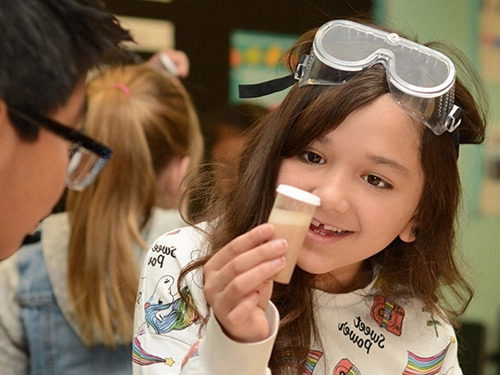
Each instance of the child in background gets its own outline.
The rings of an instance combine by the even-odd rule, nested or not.
[[[133,319],[140,265],[147,248],[161,233],[185,225],[178,209],[186,175],[198,166],[202,156],[203,144],[197,115],[189,95],[177,78],[143,64],[105,69],[92,78],[87,87],[88,109],[83,124],[86,134],[113,148],[113,157],[94,183],[83,191],[69,191],[66,206],[67,212],[52,215],[42,222],[42,241],[22,248],[13,257],[0,264],[0,295],[5,303],[0,310],[0,333],[3,349],[0,358],[1,374],[130,374]]]
[[[460,271],[455,248],[455,229],[460,193],[460,182],[457,163],[460,144],[478,144],[484,141],[486,121],[482,100],[484,91],[472,69],[456,50],[446,49],[468,76],[456,77],[454,63],[437,49],[447,47],[437,43],[422,45],[363,23],[335,20],[304,34],[289,53],[290,80],[296,82],[280,106],[258,123],[248,134],[248,141],[242,155],[237,181],[208,207],[209,221],[165,234],[150,248],[143,266],[135,312],[134,374],[229,374],[233,375],[336,374],[462,374],[457,356],[458,345],[453,325],[472,297],[472,289]],[[288,244],[283,239],[272,239],[274,227],[267,222],[278,184],[290,184],[322,198],[300,251],[290,285],[273,283],[270,278],[283,268]],[[276,85],[262,84],[242,92],[248,96],[271,92]],[[163,256],[167,249],[176,256]]]

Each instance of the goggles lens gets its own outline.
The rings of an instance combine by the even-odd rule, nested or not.
[[[323,25],[316,34],[311,53],[298,71],[299,86],[310,85],[334,85],[341,84],[354,77],[357,73],[378,63],[383,64],[386,70],[389,88],[395,100],[409,114],[427,126],[436,134],[441,134],[445,131],[453,131],[460,123],[458,116],[459,108],[454,105],[454,92],[455,68],[451,60],[440,52],[400,37],[396,34],[386,32],[350,21],[336,20]]]
[[[452,62],[444,55],[427,47],[400,37],[396,34],[386,32],[366,26],[347,21],[333,21],[323,26],[318,32],[314,41],[314,50],[320,60],[327,65],[346,71],[358,71],[368,67],[378,62],[384,63],[388,72],[394,80],[410,90],[414,90],[419,92],[439,95],[443,90],[447,91],[454,81],[455,70]]]

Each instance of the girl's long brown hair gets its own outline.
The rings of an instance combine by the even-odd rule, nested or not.
[[[214,198],[205,218],[217,218],[209,235],[211,254],[185,268],[180,281],[189,272],[204,265],[212,254],[237,236],[266,221],[273,203],[280,165],[283,159],[296,156],[314,140],[336,128],[350,113],[389,92],[385,69],[380,65],[376,65],[344,84],[335,86],[307,86],[300,88],[295,85],[278,108],[261,120],[251,131],[241,159],[237,177],[219,190],[224,193]],[[415,297],[438,312],[437,303],[442,304],[451,321],[463,312],[472,297],[472,289],[461,273],[455,251],[455,236],[457,213],[461,191],[457,163],[457,154],[450,134],[436,136],[427,128],[422,126],[421,162],[425,176],[424,189],[418,208],[416,232],[417,236],[414,242],[406,243],[397,238],[383,251],[368,260],[371,265],[378,268],[383,293],[395,299]],[[316,331],[313,303],[312,275],[296,268],[290,285],[275,284],[272,299],[280,313],[280,328],[269,365],[274,374],[302,374],[312,337],[320,339]],[[466,64],[464,80],[456,79],[455,102],[464,111],[460,128],[460,143],[480,144],[484,140],[486,120],[486,104],[484,90],[464,57],[449,47],[447,52],[459,64]],[[310,51],[315,30],[311,30],[302,37],[288,55],[289,67],[292,72],[299,56]],[[465,84],[465,80],[469,83],[482,105],[478,104]],[[451,300],[441,290],[445,287],[453,292]],[[443,49],[443,45],[434,42],[430,47]]]
[[[203,151],[201,133],[196,112],[188,94],[176,78],[162,74],[145,65],[112,68],[101,72],[88,83],[88,110],[84,123],[84,129],[90,136],[113,148],[113,156],[94,183],[82,192],[69,191],[67,202],[71,228],[68,255],[68,274],[69,296],[85,342],[90,345],[98,341],[110,346],[131,342],[133,326],[133,312],[139,276],[137,247],[147,248],[140,232],[148,225],[156,198],[156,177],[176,157],[190,155],[193,167],[197,167]]]

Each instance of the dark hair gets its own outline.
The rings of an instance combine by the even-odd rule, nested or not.
[[[129,32],[123,29],[113,15],[105,9],[100,0],[2,0],[0,4],[0,64],[0,97],[10,106],[33,113],[44,114],[64,104],[72,93],[77,82],[86,71],[104,62],[112,62],[128,58],[128,53],[119,46],[120,42],[131,39]],[[38,128],[25,124],[14,124],[20,136],[26,139],[36,139]]]
[[[264,118],[250,131],[247,145],[242,156],[237,184],[209,209],[218,218],[209,234],[213,253],[237,236],[266,221],[272,207],[279,169],[283,159],[296,156],[317,138],[328,133],[342,122],[350,113],[389,92],[385,68],[377,64],[344,84],[335,86],[307,86],[300,88],[295,85],[278,108]],[[424,174],[424,188],[415,220],[418,231],[415,242],[407,243],[397,238],[382,251],[368,260],[378,270],[381,292],[396,301],[406,297],[416,297],[435,312],[441,313],[436,302],[446,302],[447,298],[441,293],[441,286],[449,287],[460,304],[456,309],[449,302],[444,309],[452,321],[465,310],[472,296],[472,290],[459,269],[455,255],[455,228],[459,201],[461,192],[456,151],[450,134],[435,135],[426,127],[422,126],[421,162]],[[270,363],[273,374],[302,374],[312,335],[317,334],[315,327],[311,282],[314,276],[296,268],[290,285],[275,284],[272,299],[281,314],[280,327]],[[462,55],[452,48],[447,48],[447,53],[459,67],[463,64],[469,76],[456,78],[455,103],[464,110],[460,128],[460,143],[482,143],[485,135],[486,113],[484,89],[471,66]],[[310,52],[315,29],[302,36],[288,56],[289,67],[293,72],[299,55]],[[203,259],[184,271],[187,272],[206,263],[207,259]],[[477,103],[465,83],[469,83],[482,104]],[[288,366],[286,358],[294,358],[294,368]],[[431,43],[430,48],[444,47],[437,43]]]

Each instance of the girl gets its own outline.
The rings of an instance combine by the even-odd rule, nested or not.
[[[349,21],[332,21],[304,35],[290,52],[289,63],[295,84],[280,106],[264,118],[251,132],[239,166],[238,183],[210,207],[211,221],[171,232],[159,238],[146,257],[136,306],[134,352],[135,372],[149,374],[348,374],[461,374],[453,322],[465,309],[473,293],[460,272],[455,257],[455,220],[461,191],[457,165],[459,143],[481,143],[484,139],[485,115],[462,80],[455,79],[454,63],[441,53],[382,30]],[[299,187],[321,198],[298,258],[297,264],[289,286],[269,281],[283,266],[287,243],[280,239],[271,240],[274,228],[266,222],[272,206],[277,185],[282,183]],[[272,91],[275,82],[250,88],[253,94]],[[443,287],[450,289],[458,304],[446,303]]]
[[[1,265],[1,283],[0,294],[6,303],[0,311],[0,336],[5,348],[0,355],[1,374],[83,374],[90,373],[131,374],[131,347],[134,309],[140,266],[146,249],[161,233],[184,224],[177,208],[182,189],[181,182],[190,169],[197,167],[203,151],[200,127],[191,99],[179,81],[171,75],[165,75],[146,65],[116,67],[102,71],[89,82],[87,87],[88,109],[83,125],[86,133],[113,148],[113,156],[96,181],[83,191],[68,192],[66,212],[50,216],[42,223],[42,241],[25,247]]]

